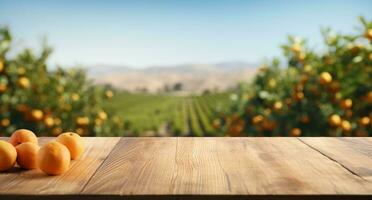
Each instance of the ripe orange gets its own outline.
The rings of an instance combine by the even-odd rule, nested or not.
[[[330,73],[328,72],[322,72],[320,75],[319,80],[322,85],[324,85],[328,84],[332,82],[332,77]]]
[[[341,117],[339,115],[335,114],[334,114],[330,116],[328,122],[329,120],[329,124],[334,127],[336,127],[340,125],[341,123]]]
[[[368,29],[365,33],[365,37],[369,39],[370,40],[372,40],[372,29]]]
[[[74,92],[71,96],[71,99],[74,101],[78,101],[80,98],[79,94],[75,93]]]
[[[1,140],[0,141],[0,172],[3,171],[7,170],[13,167],[14,166],[16,161],[17,155],[16,149],[9,143],[5,141]]]
[[[0,125],[4,127],[8,127],[10,124],[10,120],[7,118],[5,118],[0,121]]]
[[[32,142],[33,143],[38,144],[38,140],[36,136],[32,131],[25,129],[19,129],[12,133],[12,134],[9,141],[13,146],[16,146],[22,143],[28,142]]]
[[[67,171],[69,167],[70,163],[70,154],[68,148],[63,145],[55,141],[51,141],[39,149],[37,156],[37,164],[38,168],[44,172],[49,175],[58,175],[63,173]]]
[[[368,102],[372,104],[372,91],[369,91],[366,96],[367,103]]]
[[[4,68],[4,65],[2,60],[0,58],[0,72],[2,72]]]
[[[302,92],[296,92],[293,96],[293,98],[297,101],[301,101],[304,97],[304,93]]]
[[[54,119],[51,117],[49,116],[44,119],[44,123],[48,128],[49,126],[49,128],[54,126]]]
[[[293,128],[293,130],[292,128],[289,135],[293,137],[297,137],[301,136],[301,129],[297,128]]]
[[[78,158],[84,151],[85,147],[84,143],[83,138],[78,135],[78,134],[71,132],[61,133],[57,138],[56,141],[66,146],[68,149],[70,153],[71,159],[74,160]]]
[[[19,166],[25,169],[35,169],[37,166],[37,161],[36,163],[37,158],[37,154],[40,147],[36,144],[31,142],[26,142],[21,144],[16,147],[17,153],[17,162]]]
[[[7,85],[3,83],[0,83],[0,93],[5,92],[7,89]]]
[[[296,58],[301,62],[303,62],[305,60],[306,56],[306,54],[302,52],[298,53],[300,54],[297,54]]]
[[[98,114],[98,118],[102,120],[106,120],[107,119],[107,115],[106,112],[102,111],[101,110]]]
[[[18,79],[18,86],[21,88],[28,88],[30,87],[30,83],[29,79],[25,77],[22,77]]]
[[[349,121],[345,120],[342,120],[341,125],[341,127],[344,132],[348,132],[351,131],[352,127]]]
[[[252,123],[256,125],[257,124],[258,124],[263,121],[263,116],[261,115],[257,115],[252,118]]]
[[[368,126],[366,125],[370,124],[370,118],[366,116],[359,119],[359,124],[362,126]]]
[[[344,99],[346,100],[342,100],[340,103],[340,106],[344,109],[350,109],[351,108],[353,103],[351,99]]]
[[[280,101],[276,101],[273,106],[273,109],[276,111],[278,111],[282,109],[283,105],[284,104]]]
[[[274,121],[268,120],[263,120],[262,125],[263,130],[267,130],[270,131],[274,130],[275,126],[276,128],[276,123]]]
[[[38,109],[34,109],[30,111],[32,112],[30,113],[33,120],[38,121],[42,120],[44,116],[44,115],[43,111],[42,111]]]
[[[291,48],[292,52],[296,54],[300,53],[302,49],[302,48],[301,44],[297,43],[296,43],[292,45]]]
[[[76,124],[80,126],[87,126],[88,125],[90,121],[88,117],[77,117],[76,120]]]

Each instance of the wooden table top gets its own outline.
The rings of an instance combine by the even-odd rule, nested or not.
[[[118,199],[122,198],[142,199],[183,198],[216,199],[221,198],[252,199],[313,198],[315,194],[319,198],[341,197],[346,198],[352,197],[365,198],[372,194],[372,138],[231,138],[227,137],[213,138],[177,138],[173,137],[161,138],[112,138],[85,138],[87,147],[83,156],[78,160],[72,162],[69,171],[59,176],[48,176],[37,170],[26,171],[16,168],[0,174],[0,199],[22,198],[27,199],[98,199],[103,198]],[[39,138],[41,145],[54,138]]]

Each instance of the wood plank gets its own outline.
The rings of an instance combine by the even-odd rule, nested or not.
[[[210,138],[179,138],[178,143],[177,154],[175,158],[175,169],[172,181],[169,185],[171,189],[171,194],[227,194],[229,183],[225,173],[220,166],[220,159],[217,153],[217,140]]]
[[[296,138],[124,138],[118,144],[102,166],[98,169],[81,194],[100,194],[129,196],[134,195],[220,195],[259,195],[326,194],[372,194],[372,185],[364,179],[353,174],[332,160],[311,148]]]
[[[175,158],[178,138],[146,138],[123,138],[117,145],[107,159],[94,175],[82,192],[84,194],[121,194],[129,191],[133,194],[166,194],[171,193],[169,185],[174,175],[175,167]]]
[[[330,158],[341,165],[348,170],[365,179],[372,183],[372,138],[359,138],[345,137],[343,138],[300,138],[300,140],[315,149],[319,151],[326,156]]]
[[[70,169],[64,174],[57,176],[49,176],[43,173],[39,170],[21,170],[17,168],[8,172],[0,173],[0,194],[78,194],[105,159],[120,139],[120,138],[85,138],[86,148],[85,152],[80,159],[71,162]],[[39,142],[41,145],[55,138],[39,138]]]
[[[242,141],[235,140],[229,141],[224,141],[225,145],[220,145],[219,150],[223,154],[222,165],[227,173],[234,172],[229,176],[231,182],[240,184],[236,187],[238,193],[245,188],[247,194],[279,194],[283,195],[288,194],[355,194],[372,193],[372,185],[354,175],[329,159],[303,144],[295,138],[247,138]],[[234,151],[238,156],[227,156],[233,154]],[[230,142],[230,145],[225,144]]]

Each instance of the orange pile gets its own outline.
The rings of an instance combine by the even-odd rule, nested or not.
[[[49,175],[58,175],[68,171],[70,164],[70,160],[74,160],[80,157],[83,153],[85,148],[83,139],[78,134],[71,132],[67,132],[60,135],[54,140],[47,143],[40,148],[38,144],[38,140],[36,136],[32,131],[24,129],[19,129],[12,134],[8,142],[0,140],[0,172],[8,170],[15,166],[16,162],[21,168],[28,169],[35,169],[37,168]]]

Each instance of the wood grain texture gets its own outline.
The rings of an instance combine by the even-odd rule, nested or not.
[[[370,182],[352,173],[337,163],[305,144],[297,138],[123,138],[114,149],[106,161],[97,171],[81,193],[86,194],[135,195],[165,195],[169,194],[184,195],[212,195],[216,194],[235,195],[290,194],[372,194],[372,186]]]
[[[86,138],[88,148],[81,159],[73,162],[69,171],[61,176],[47,176],[38,170],[24,171],[17,169],[4,173],[0,173],[0,199],[107,199],[164,199],[168,198],[179,199],[254,199],[308,199],[313,197],[306,195],[317,195],[315,199],[329,199],[337,197],[343,199],[353,198],[368,199],[372,194],[371,169],[372,171],[371,158],[372,138],[366,138],[218,138]],[[52,138],[41,138],[39,143],[45,143]]]
[[[175,158],[178,138],[122,138],[119,142],[105,162],[97,171],[83,191],[83,194],[90,194],[94,193],[105,194],[122,194],[130,190],[132,194],[165,194],[171,192],[169,187],[175,170]]]
[[[247,138],[235,140],[227,141],[231,145],[220,145],[220,151],[225,153],[225,156],[221,157],[224,163],[226,173],[233,172],[238,172],[235,176],[236,180],[230,181],[234,183],[240,183],[238,188],[242,189],[245,188],[247,194],[352,194],[371,193],[371,184],[354,175],[323,155],[301,143],[295,138]],[[227,157],[226,152],[236,152],[237,157]]]
[[[18,168],[15,168],[9,172],[0,173],[0,194],[74,194],[79,193],[99,166],[100,166],[120,138],[102,138],[98,139],[92,138],[84,138],[86,145],[85,153],[77,160],[71,162],[70,169],[64,174],[57,176],[48,176],[38,170],[22,170]],[[55,138],[39,138],[39,143],[42,145]]]
[[[372,138],[354,138],[347,137],[343,138],[300,138],[304,143],[317,150],[321,153],[338,163],[343,167],[351,172],[364,179],[372,183]]]

